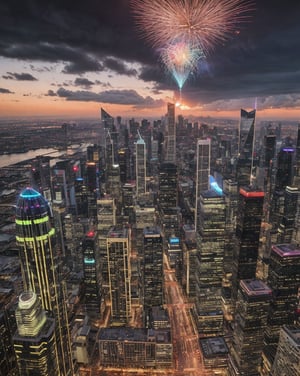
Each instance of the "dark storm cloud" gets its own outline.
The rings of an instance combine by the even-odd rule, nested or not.
[[[114,58],[106,58],[103,63],[106,68],[115,72],[122,75],[132,76],[136,76],[137,75],[137,71],[136,69],[128,68],[123,62],[118,60]]]
[[[143,97],[134,90],[109,90],[98,93],[87,91],[72,91],[61,88],[57,90],[57,95],[69,101],[76,101],[97,102],[114,104],[127,105],[132,105],[137,108],[158,107],[162,106],[164,102],[160,100],[155,100],[150,97]]]
[[[95,83],[91,81],[86,78],[85,78],[80,77],[75,79],[74,84],[75,86],[79,86],[84,88],[86,89],[90,89]]]
[[[82,2],[71,2],[67,0],[44,2],[37,0],[26,0],[22,1],[0,1],[0,56],[27,60],[31,62],[40,61],[55,63],[60,62],[64,63],[64,73],[82,74],[107,70],[123,75],[134,76],[146,82],[151,82],[156,90],[176,89],[175,82],[159,61],[155,51],[137,34],[129,7],[129,0],[86,0]],[[203,103],[242,98],[267,97],[293,95],[300,92],[300,24],[298,18],[300,11],[300,2],[296,0],[285,2],[281,0],[256,0],[256,9],[251,14],[250,20],[239,28],[239,32],[221,45],[216,45],[214,49],[200,65],[199,74],[192,75],[183,88],[183,94],[195,102]],[[130,64],[136,62],[142,65],[138,73]]]
[[[47,94],[44,95],[46,96],[57,96],[57,94],[52,90],[48,90]]]
[[[28,73],[15,73],[7,72],[7,75],[1,76],[5,79],[8,79],[20,81],[37,81],[37,79],[35,77]]]
[[[13,94],[13,92],[9,90],[4,88],[0,88],[0,94]]]

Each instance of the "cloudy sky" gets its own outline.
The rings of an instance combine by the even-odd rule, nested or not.
[[[82,1],[56,0],[47,1],[33,0],[0,1],[0,117],[35,116],[44,116],[98,117],[101,106],[114,116],[120,115],[127,117],[162,116],[166,111],[166,102],[175,100],[179,96],[176,83],[160,61],[157,52],[138,34],[128,0],[86,0]],[[186,115],[235,116],[241,107],[251,109],[256,106],[261,118],[300,119],[300,0],[253,0],[256,9],[251,11],[249,21],[238,26],[236,32],[225,42],[216,46],[200,64],[197,74],[193,74],[183,87],[182,100],[187,106]]]

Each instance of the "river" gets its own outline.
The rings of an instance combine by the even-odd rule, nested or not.
[[[57,149],[49,148],[41,148],[39,149],[33,150],[23,153],[8,154],[0,155],[0,168],[6,167],[15,164],[28,160],[32,159],[40,155],[45,155],[50,156],[54,158],[57,158],[61,156],[66,154],[65,150],[58,151]],[[67,154],[72,155],[80,151],[85,151],[89,144],[83,144],[81,145],[72,145],[72,147],[68,149]]]

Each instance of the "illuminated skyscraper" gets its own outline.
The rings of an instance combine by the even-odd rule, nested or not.
[[[121,227],[112,227],[109,232],[107,238],[107,253],[109,277],[109,289],[111,304],[111,319],[113,323],[118,323],[127,324],[131,316],[131,267],[130,263],[131,243],[131,236],[129,228]]]
[[[165,209],[177,207],[178,203],[178,197],[177,186],[178,182],[177,175],[177,166],[172,163],[164,163],[160,165],[159,174],[159,192],[158,196],[160,209],[164,210]]]
[[[235,299],[240,279],[244,279],[255,278],[256,274],[257,260],[258,256],[259,240],[263,211],[264,192],[262,191],[246,187],[244,188],[240,188],[236,231],[236,245],[234,250],[233,267],[233,294]]]
[[[255,279],[249,279],[240,281],[240,285],[238,293],[237,306],[235,318],[233,325],[233,342],[230,349],[229,376],[258,376],[261,359],[261,353],[263,346],[263,335],[266,325],[269,305],[272,297],[272,290],[266,284],[259,280]]]
[[[284,213],[284,192],[287,186],[292,186],[293,180],[293,164],[295,153],[295,149],[290,147],[283,147],[279,152],[276,159],[275,178],[274,188],[272,194],[271,198],[270,211],[270,223],[272,223],[274,229],[277,231],[281,220]]]
[[[279,338],[280,328],[284,325],[292,325],[294,322],[298,296],[298,289],[300,285],[300,248],[291,244],[280,244],[274,245],[272,247],[269,263],[269,273],[267,281],[268,284],[273,291],[273,299],[270,305],[268,317],[267,326],[265,333],[265,339],[264,358],[265,368],[269,364],[273,363]]]
[[[143,260],[143,268],[144,290],[144,307],[146,311],[153,306],[161,306],[163,303],[163,238],[159,227],[147,227],[144,229]]]
[[[196,160],[196,175],[195,208],[195,229],[197,232],[199,225],[199,204],[200,194],[205,191],[209,189],[210,162],[211,154],[211,140],[209,139],[201,140],[203,139],[198,139],[197,143]]]
[[[274,363],[272,369],[272,376],[294,376],[299,374],[300,354],[300,344],[299,340],[300,336],[300,330],[299,326],[295,326],[291,325],[289,326],[285,325],[281,328],[280,333],[279,342]]]
[[[63,281],[60,280],[59,267],[59,263],[55,241],[55,229],[52,225],[52,215],[48,204],[41,194],[31,188],[25,188],[18,197],[16,208],[16,239],[20,249],[20,258],[24,289],[26,291],[32,291],[40,297],[43,309],[49,313],[49,317],[55,318],[55,328],[57,345],[57,349],[59,356],[59,363],[60,375],[73,375],[73,368],[71,354],[68,319],[67,315],[65,299],[63,288]]]
[[[294,178],[293,185],[299,187],[300,185],[300,123],[298,126],[297,140],[296,151],[295,165],[294,174]]]
[[[84,277],[83,279],[85,292],[84,297],[86,310],[90,317],[95,317],[99,318],[102,292],[101,289],[100,263],[99,256],[97,233],[93,231],[89,231],[84,238],[82,245],[83,257],[83,271]]]
[[[139,138],[136,143],[136,191],[137,197],[138,197],[146,193],[146,145],[139,133]]]
[[[165,162],[176,163],[176,134],[175,113],[175,104],[173,103],[168,103],[167,108],[167,119],[168,129],[166,139],[166,147],[165,158]]]
[[[116,210],[115,201],[111,196],[107,196],[97,201],[97,222],[98,242],[99,250],[101,261],[101,271],[103,287],[108,291],[109,282],[108,265],[107,243],[107,239],[108,233],[110,228],[116,224]]]
[[[251,176],[253,160],[254,137],[255,129],[255,123],[256,109],[249,112],[241,108],[241,117],[239,127],[239,151],[237,165],[237,180],[239,187],[244,186],[248,186],[251,182]]]
[[[200,216],[197,246],[199,251],[196,260],[197,275],[196,280],[198,294],[196,300],[196,306],[197,312],[199,333],[206,335],[219,335],[223,334],[223,324],[222,301],[221,293],[223,272],[223,267],[225,244],[225,199],[222,193],[218,194],[212,190],[208,190],[200,194],[199,213]]]
[[[300,187],[294,187],[286,186],[284,193],[284,204],[283,215],[280,222],[278,230],[278,243],[291,243],[293,234],[295,228],[296,222],[297,208],[298,210],[297,204],[300,197]]]
[[[61,375],[59,368],[59,363],[57,347],[57,343],[55,337],[55,322],[54,318],[47,317],[45,312],[41,305],[40,300],[34,292],[29,291],[21,294],[19,298],[19,303],[16,311],[17,331],[13,338],[14,347],[17,358],[17,362],[20,375],[53,376]]]

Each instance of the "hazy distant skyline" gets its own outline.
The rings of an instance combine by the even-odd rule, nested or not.
[[[0,117],[41,116],[97,117],[101,106],[114,116],[137,117],[163,116],[166,112],[166,103],[179,96],[176,85],[159,61],[156,53],[136,31],[128,0],[88,0],[81,2],[64,0],[45,3],[35,0],[14,1],[0,2]],[[300,120],[300,26],[298,18],[300,11],[300,1],[255,0],[255,10],[250,12],[250,20],[239,27],[236,33],[223,45],[217,45],[201,66],[198,74],[188,80],[183,89],[183,101],[190,109],[179,110],[184,116],[195,115],[238,118],[240,108],[252,109],[257,104],[259,118]]]

